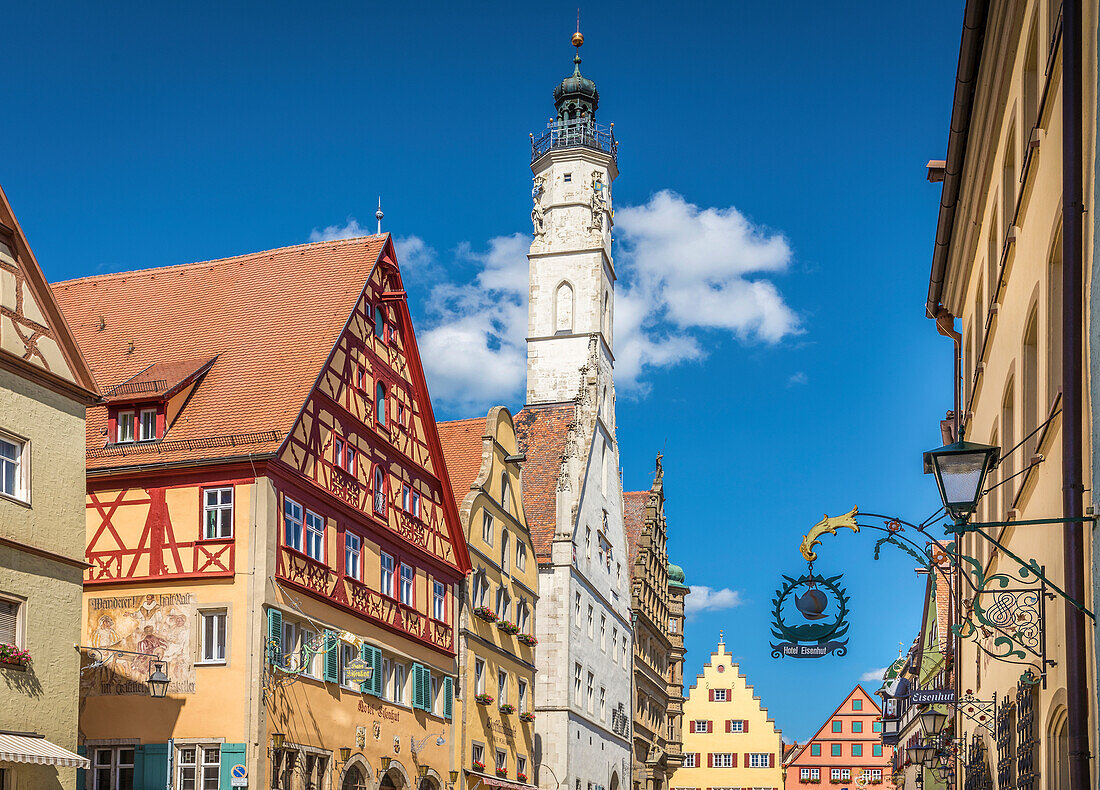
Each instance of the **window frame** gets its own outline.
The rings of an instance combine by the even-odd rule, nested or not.
[[[438,622],[447,623],[446,590],[446,585],[439,580],[433,579],[432,598],[433,602],[432,617]]]
[[[415,568],[411,565],[402,561],[400,564],[399,593],[399,602],[411,608],[415,608],[416,597],[415,592],[416,573]],[[405,569],[408,569],[410,573],[408,580],[406,580]],[[406,600],[406,581],[408,584],[408,600]]]
[[[128,768],[133,772],[130,783],[132,788],[137,778],[135,768],[138,745],[136,742],[127,744],[96,746],[90,748],[92,760],[89,770],[91,775],[88,787],[92,790],[118,790],[119,784],[119,770]],[[108,787],[102,787],[99,781],[99,771],[105,768],[108,772]],[[120,758],[123,751],[131,752],[131,762],[123,763]],[[109,760],[106,764],[98,762],[100,754],[105,752],[110,754]]]
[[[766,768],[770,767],[771,759],[771,753],[747,753],[747,768]],[[761,764],[753,764],[755,763],[763,763]]]
[[[199,609],[199,660],[195,661],[196,665],[226,665],[228,661],[228,643],[229,633],[228,608]],[[207,640],[207,623],[208,619],[216,620],[220,618],[221,624],[220,644],[217,638],[218,636],[217,626],[214,627],[215,647],[220,647],[221,655],[208,655],[208,649],[210,645]]]
[[[381,464],[375,464],[372,473],[371,487],[372,491],[372,509],[375,514],[382,517],[386,517],[386,498],[388,486],[387,477],[386,473]]]
[[[191,787],[195,790],[205,790],[208,782],[213,782],[212,787],[215,790],[220,787],[220,780],[222,756],[222,744],[218,743],[176,743],[174,782],[174,790],[184,790],[183,773],[184,769],[191,769],[194,773],[191,779]],[[218,753],[218,762],[207,762],[207,752],[215,749]],[[194,751],[193,762],[184,763],[183,755],[185,751]]]
[[[729,753],[712,753],[712,767],[717,768],[733,768],[733,752]]]
[[[362,582],[363,576],[363,564],[362,559],[363,539],[358,533],[348,530],[344,530],[344,566],[343,571],[344,575],[357,581]],[[355,573],[349,572],[349,557],[355,557]],[[355,541],[356,545],[353,552],[350,541]]]
[[[14,606],[14,638],[11,643],[22,649],[26,649],[25,640],[25,627],[27,600],[8,594],[0,594],[0,602],[11,604]]]
[[[288,496],[284,495],[283,520],[283,545],[302,554],[303,548],[305,508],[301,503]],[[296,523],[296,545],[290,539],[291,514],[287,512],[292,508],[297,508]]]
[[[305,534],[305,554],[311,558],[322,564],[327,564],[325,555],[327,551],[326,530],[327,526],[325,517],[318,513],[307,508],[305,512],[304,522]],[[318,544],[318,554],[313,554],[312,545],[315,539]],[[315,526],[319,522],[320,526],[319,531]]]
[[[147,407],[138,409],[135,421],[135,426],[136,442],[147,442],[156,441],[159,437],[158,425],[159,419],[159,410],[155,407],[151,408]],[[147,437],[145,429],[145,417],[150,414],[152,415],[152,435]]]
[[[391,599],[396,600],[395,592],[394,575],[397,563],[394,555],[384,551],[380,551],[380,581],[379,586],[381,594]]]
[[[203,515],[200,540],[228,540],[234,538],[235,502],[235,485],[205,487],[201,489]],[[226,526],[220,523],[221,514],[228,510],[228,534],[209,534],[210,522],[210,515],[213,511],[219,514],[218,528]],[[229,499],[228,503],[219,501],[213,504],[209,501],[210,494],[223,494],[228,491]]]
[[[10,458],[4,455],[0,461],[0,496],[25,504],[30,504],[31,497],[30,472],[30,452],[31,444],[30,440],[7,431],[0,431],[0,439],[14,447],[14,456]],[[4,470],[10,464],[13,468],[13,487],[11,492],[3,490]]]
[[[116,414],[116,429],[115,444],[130,444],[136,442],[137,428],[136,409],[119,410]],[[128,417],[129,429],[130,427],[128,438],[123,438],[123,431],[124,417]]]

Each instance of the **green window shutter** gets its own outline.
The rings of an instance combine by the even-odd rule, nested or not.
[[[135,777],[141,777],[141,781],[147,790],[160,790],[169,786],[171,758],[169,743],[161,744],[146,744],[135,751],[135,760],[134,773]]]
[[[273,664],[277,664],[282,651],[281,643],[283,626],[281,612],[276,609],[268,609],[267,634],[267,640],[269,652],[269,662]]]
[[[220,788],[227,789],[231,788],[232,780],[232,768],[237,764],[246,765],[246,743],[225,743],[221,745],[220,770]]]
[[[423,666],[415,662],[412,666],[412,680],[413,684],[412,705],[413,709],[423,709],[423,680],[422,676]]]
[[[382,697],[382,686],[383,682],[382,673],[382,656],[379,648],[364,643],[362,650],[363,658],[371,664],[372,668],[372,673],[371,680],[367,683],[361,684],[361,690],[378,697]]]
[[[373,648],[366,644],[361,645],[360,658],[364,661],[373,666],[371,651]],[[375,679],[373,672],[371,679],[365,682],[361,682],[359,685],[361,693],[372,693],[373,683]]]
[[[443,717],[449,720],[452,716],[453,708],[453,681],[451,677],[445,677],[443,680]]]
[[[324,680],[327,682],[339,683],[339,642],[337,639],[335,631],[329,630],[324,631]]]
[[[431,673],[429,667],[424,667],[422,671],[423,679],[422,688],[423,686],[423,709],[427,712],[432,712],[433,704],[432,695]]]

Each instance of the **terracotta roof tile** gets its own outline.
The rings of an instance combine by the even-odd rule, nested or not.
[[[470,491],[470,487],[477,479],[482,467],[487,417],[483,417],[441,422],[437,423],[445,461],[449,475],[456,504],[461,509],[462,503]]]
[[[556,491],[566,447],[569,428],[575,418],[575,406],[571,403],[524,407],[515,417],[518,444],[527,457],[523,465],[523,504],[536,556],[540,560],[548,560],[551,555],[551,547],[557,524]]]
[[[649,491],[623,492],[624,504],[624,523],[628,548],[628,561],[632,569],[638,553],[641,536],[644,528],[646,504],[650,495]]]
[[[382,235],[347,240],[300,245],[212,261],[90,277],[54,284],[52,289],[103,390],[110,390],[157,364],[176,369],[189,361],[218,357],[175,422],[169,426],[163,443],[106,450],[107,407],[88,408],[87,439],[89,469],[237,456],[275,451],[289,431],[364,287],[389,237]]]

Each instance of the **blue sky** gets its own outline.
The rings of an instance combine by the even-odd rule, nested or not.
[[[616,338],[622,361],[617,415],[626,488],[648,488],[655,452],[664,451],[672,555],[709,604],[689,622],[686,677],[693,678],[725,629],[727,644],[787,737],[806,739],[864,673],[889,663],[917,630],[922,584],[910,559],[896,552],[874,563],[869,536],[827,538],[818,569],[845,573],[853,609],[850,651],[844,659],[772,660],[768,646],[769,602],[781,573],[799,572],[798,539],[820,516],[860,508],[920,520],[938,505],[933,483],[921,475],[920,452],[939,444],[938,420],[950,405],[950,345],[922,315],[940,189],[924,180],[924,162],[944,156],[963,3],[920,3],[606,3],[582,10],[584,71],[601,89],[600,121],[616,123],[621,175],[615,186],[620,297]],[[0,70],[5,76],[5,120],[0,126],[0,179],[49,279],[194,261],[287,245],[373,223],[375,200],[383,195],[387,229],[399,237],[421,343],[459,336],[474,358],[497,365],[492,377],[470,377],[435,353],[430,383],[442,417],[473,416],[495,401],[521,406],[522,303],[516,300],[530,207],[529,137],[552,113],[551,89],[570,71],[576,3],[265,4],[24,4],[8,9]],[[689,309],[717,294],[732,300],[730,310]],[[658,306],[648,324],[641,321],[645,299]]]

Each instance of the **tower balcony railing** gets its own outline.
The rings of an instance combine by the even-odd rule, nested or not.
[[[617,161],[617,143],[615,139],[613,126],[602,126],[589,119],[582,118],[568,121],[551,121],[539,136],[532,135],[532,163],[552,149],[584,147],[602,151],[611,155],[613,160]]]

